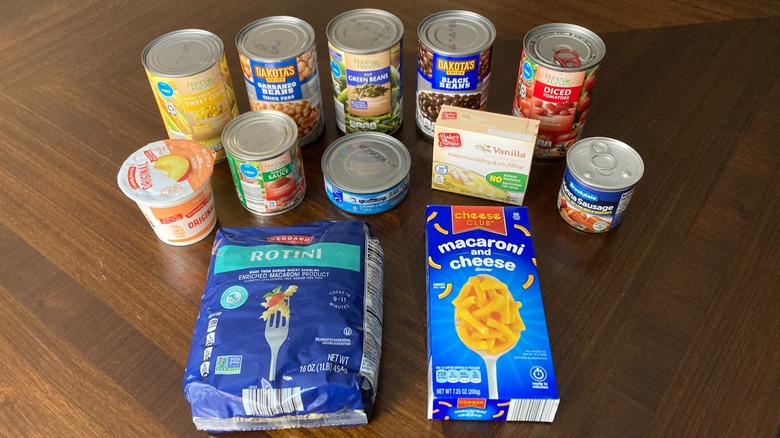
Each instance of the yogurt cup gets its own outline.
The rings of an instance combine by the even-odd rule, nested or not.
[[[204,239],[215,227],[217,219],[210,180],[213,172],[216,153],[194,141],[186,140],[167,139],[148,144],[135,152],[123,163],[117,176],[118,185],[125,195],[135,201],[161,241],[171,245],[180,246],[192,244]]]

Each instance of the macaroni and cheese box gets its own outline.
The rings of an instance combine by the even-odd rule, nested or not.
[[[452,106],[442,106],[434,131],[432,174],[432,188],[491,200],[508,204],[521,205],[527,189],[536,138],[540,121]]]
[[[428,332],[429,367],[428,372],[428,418],[436,420],[483,420],[552,422],[560,400],[559,399],[526,207],[478,206],[428,206],[426,217]]]

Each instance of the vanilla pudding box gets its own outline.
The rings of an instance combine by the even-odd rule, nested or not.
[[[434,130],[432,178],[431,188],[521,206],[527,189],[536,138],[540,121],[446,105],[441,108]]]
[[[527,211],[525,207],[499,206],[428,206],[426,216],[428,343],[428,418],[435,420],[476,420],[552,422],[558,407],[559,399]]]

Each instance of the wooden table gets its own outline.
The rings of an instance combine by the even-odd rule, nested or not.
[[[780,115],[780,3],[769,1],[674,3],[659,0],[579,3],[497,0],[484,5],[443,1],[417,2],[403,0],[385,6],[404,22],[404,125],[396,135],[413,155],[409,198],[388,213],[365,217],[385,249],[384,333],[379,392],[368,427],[281,431],[268,436],[669,436],[776,437],[780,427],[780,156],[776,148]],[[206,436],[195,430],[182,389],[183,374],[214,236],[185,248],[159,242],[134,203],[121,194],[115,180],[120,165],[135,149],[166,136],[139,55],[146,44],[162,33],[183,28],[206,28],[223,38],[241,112],[249,110],[234,41],[237,30],[256,18],[292,14],[315,27],[326,122],[325,134],[303,151],[308,186],[305,200],[294,210],[272,218],[255,217],[239,205],[226,163],[218,165],[213,181],[219,227],[280,226],[316,220],[355,219],[327,201],[319,162],[326,147],[339,137],[330,97],[325,26],[339,12],[365,6],[353,0],[331,5],[300,1],[228,2],[142,2],[7,2],[0,9],[0,152],[0,304],[4,321],[0,330],[0,436]],[[557,214],[555,203],[565,161],[535,162],[525,203],[529,210],[561,400],[553,424],[427,421],[424,209],[427,204],[489,204],[485,201],[430,189],[431,144],[414,126],[416,26],[434,11],[469,7],[491,19],[498,29],[488,111],[510,112],[523,36],[531,27],[548,22],[576,22],[600,34],[608,49],[584,134],[617,138],[635,147],[647,166],[621,227],[604,235],[575,232]]]

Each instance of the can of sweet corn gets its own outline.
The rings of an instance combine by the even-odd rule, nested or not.
[[[224,127],[239,114],[222,41],[218,36],[205,30],[187,29],[170,32],[159,37],[146,46],[141,57],[169,138],[193,140],[214,151],[218,162],[226,159],[221,137]]]

